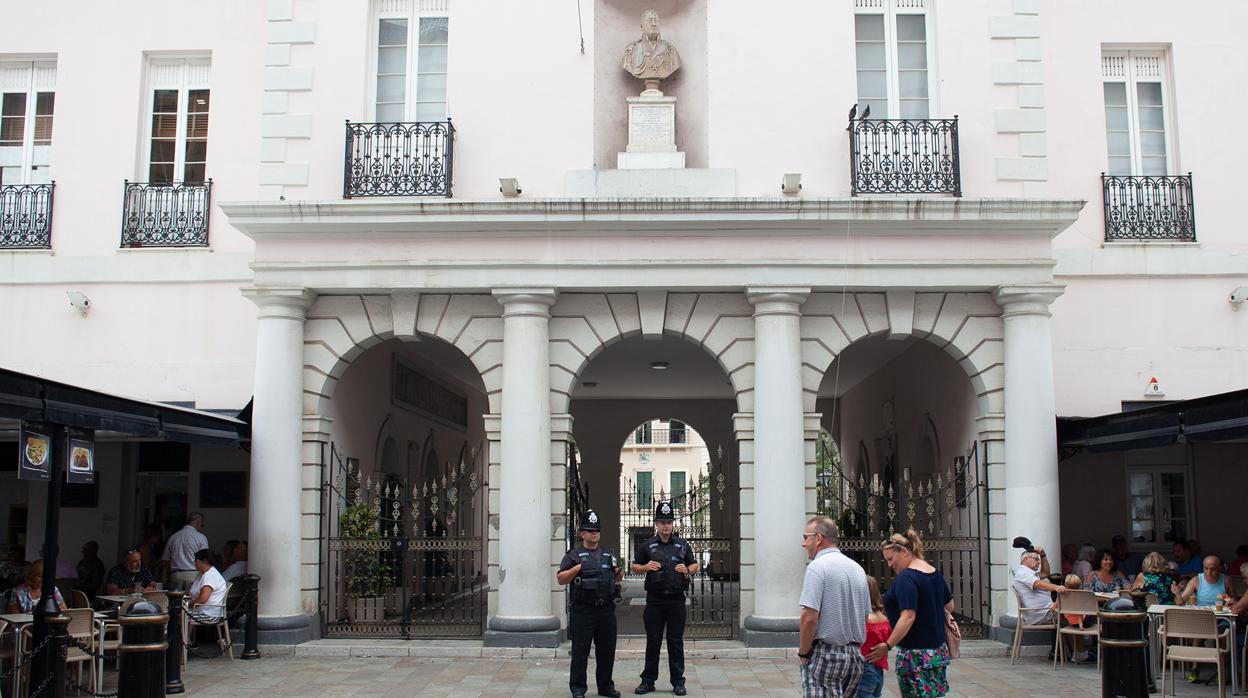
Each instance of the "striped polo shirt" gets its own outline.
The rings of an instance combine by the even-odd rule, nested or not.
[[[815,638],[832,645],[861,644],[866,640],[866,617],[871,611],[869,591],[865,573],[861,566],[833,547],[820,550],[807,567],[799,605],[819,612],[819,620]]]

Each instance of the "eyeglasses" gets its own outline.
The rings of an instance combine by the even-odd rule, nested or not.
[[[803,540],[804,540],[810,537],[823,534],[816,532],[813,533],[803,533]]]

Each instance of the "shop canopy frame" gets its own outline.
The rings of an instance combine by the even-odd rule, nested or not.
[[[1081,451],[1106,452],[1162,447],[1180,443],[1211,443],[1248,439],[1248,388],[1194,399],[1171,402],[1132,411],[1087,418],[1057,418],[1058,443],[1063,459]]]

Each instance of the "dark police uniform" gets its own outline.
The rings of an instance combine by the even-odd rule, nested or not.
[[[686,620],[685,591],[688,581],[686,574],[675,571],[676,564],[685,564],[688,568],[697,562],[688,544],[674,532],[665,544],[657,534],[641,543],[635,551],[634,564],[644,566],[654,560],[663,565],[659,571],[646,571],[645,586],[647,600],[643,618],[646,635],[645,663],[636,693],[646,693],[654,690],[654,683],[658,677],[658,661],[665,628],[671,684],[680,696],[684,694],[684,670],[683,637]],[[671,503],[661,502],[656,509],[656,521],[674,519]]]
[[[571,665],[569,687],[573,696],[585,696],[587,689],[587,666],[591,640],[595,648],[597,690],[600,696],[619,696],[612,679],[617,629],[615,612],[616,584],[615,577],[621,562],[612,552],[601,547],[591,551],[579,545],[566,553],[558,569],[562,572],[580,564],[582,569],[569,585],[572,601],[569,622],[569,631],[571,642]],[[597,532],[601,530],[598,514],[588,509],[582,517],[581,530]]]

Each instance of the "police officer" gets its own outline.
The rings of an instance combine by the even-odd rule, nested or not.
[[[588,687],[586,673],[591,640],[595,647],[597,695],[619,698],[620,694],[615,688],[612,676],[617,632],[615,605],[618,584],[624,573],[620,559],[610,551],[600,548],[601,526],[598,513],[588,509],[582,516],[580,531],[581,544],[568,551],[561,562],[556,578],[560,585],[571,585],[572,600],[569,627],[572,646],[569,687],[573,698],[584,698]]]
[[[644,587],[648,596],[643,618],[647,638],[644,669],[641,674],[641,682],[633,693],[644,694],[654,691],[658,673],[658,660],[665,627],[666,633],[670,679],[676,696],[686,695],[684,672],[683,635],[686,620],[685,593],[689,578],[700,568],[688,543],[674,533],[674,512],[670,502],[660,502],[656,508],[655,521],[656,535],[642,542],[637,548],[631,567],[633,574],[646,573]]]

